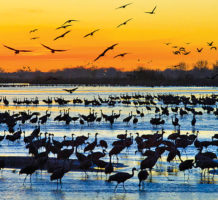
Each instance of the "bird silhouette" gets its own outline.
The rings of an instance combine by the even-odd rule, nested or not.
[[[163,43],[168,46],[168,45],[172,44],[168,42],[169,43]]]
[[[33,52],[29,50],[21,50],[15,49],[11,47],[4,45],[3,46],[9,49],[14,51],[16,53],[14,54],[19,54],[21,52]]]
[[[121,27],[122,26],[127,24],[127,23],[133,19],[134,18],[131,18],[122,23],[117,26],[117,28]]]
[[[134,175],[134,171],[137,169],[135,168],[132,169],[132,174],[131,174],[124,172],[119,172],[115,174],[110,176],[108,182],[115,181],[117,182],[117,184],[114,190],[115,192],[117,188],[117,186],[121,183],[123,183],[123,187],[126,192],[126,190],[124,184],[124,182],[133,177]]]
[[[197,50],[198,53],[202,52],[203,48],[199,49],[198,47]]]
[[[211,49],[217,50],[217,47],[213,46],[212,45],[210,49],[213,50]]]
[[[174,51],[172,52],[176,55],[181,54],[180,51]]]
[[[65,35],[66,35],[72,31],[69,31],[71,30],[67,31],[61,35],[53,39],[56,40],[57,40],[57,39],[65,37]]]
[[[153,10],[150,12],[144,12],[150,14],[155,14],[155,11],[157,7],[156,5]]]
[[[57,189],[58,187],[58,179],[60,181],[60,185],[62,188],[62,179],[66,172],[70,171],[68,170],[63,167],[59,167],[58,169],[57,167],[51,175],[50,178],[51,181],[56,180],[57,180]]]
[[[72,20],[74,19],[65,21],[63,25],[65,25],[65,24],[78,21],[79,20]]]
[[[141,183],[146,180],[149,174],[148,174],[147,170],[143,169],[145,170],[141,170],[138,174],[139,184],[139,189],[141,187]]]
[[[180,51],[184,51],[185,52],[186,51],[184,47],[180,47],[179,50]]]
[[[212,46],[214,42],[213,41],[211,42],[207,42],[208,46]]]
[[[133,3],[129,3],[127,4],[126,4],[116,8],[117,9],[125,8]]]
[[[85,35],[84,38],[88,37],[89,36],[93,36],[95,32],[99,31],[101,29],[97,29]]]
[[[29,31],[30,34],[35,32],[39,30],[38,29],[34,29]]]
[[[68,51],[66,50],[61,50],[53,49],[43,44],[41,44],[42,46],[50,50],[51,52],[52,53],[59,52]]]
[[[76,90],[79,88],[77,86],[76,88],[70,89],[62,89],[65,91],[71,94]]]
[[[119,54],[113,57],[115,58],[119,57],[123,57],[128,54],[130,53],[123,53]]]
[[[39,37],[32,37],[31,40],[35,40],[41,38]]]
[[[56,28],[56,30],[61,29],[66,29],[68,27],[73,26],[70,24],[66,25],[63,25]]]
[[[118,45],[118,43],[114,44],[103,51],[104,52],[100,54],[94,61],[96,61],[100,58],[104,56],[105,56],[106,52],[110,50],[113,50],[116,45]]]
[[[30,176],[30,182],[32,185],[31,178],[32,174],[38,169],[38,167],[37,163],[33,163],[35,164],[32,164],[22,168],[19,173],[20,174],[26,174],[26,176],[24,180],[23,184],[23,186],[25,182],[28,175]]]
[[[191,51],[187,52],[184,52],[183,55],[187,55],[191,53]]]

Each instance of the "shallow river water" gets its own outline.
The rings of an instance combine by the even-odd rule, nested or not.
[[[60,106],[53,104],[49,106],[41,101],[49,97],[55,98],[60,97],[69,100],[76,98],[92,100],[100,95],[103,99],[110,95],[117,96],[121,94],[127,94],[131,95],[136,93],[156,95],[163,94],[184,95],[186,96],[195,95],[196,97],[214,94],[218,95],[218,88],[214,87],[111,87],[79,87],[73,94],[69,94],[62,89],[69,86],[58,86],[54,87],[42,86],[33,86],[29,87],[8,87],[0,88],[0,96],[6,96],[10,103],[7,107],[0,103],[0,112],[10,111],[10,113],[30,110],[32,112],[36,111],[41,113],[40,117],[45,114],[47,109],[52,114],[45,125],[41,125],[41,132],[53,133],[56,140],[62,140],[65,135],[69,140],[73,132],[75,136],[91,134],[88,142],[94,141],[94,133],[99,132],[98,140],[104,139],[109,143],[108,151],[112,148],[111,143],[116,140],[116,134],[124,134],[126,129],[135,137],[137,132],[140,134],[154,133],[163,128],[166,132],[163,137],[165,138],[174,131],[171,117],[174,116],[170,108],[170,115],[162,117],[166,122],[164,126],[154,127],[149,122],[155,115],[153,105],[151,111],[147,111],[144,106],[138,106],[137,108],[141,113],[142,109],[146,117],[142,118],[138,116],[138,125],[133,125],[132,120],[128,125],[123,123],[123,119],[128,116],[131,111],[136,115],[136,108],[133,103],[128,106],[121,104],[117,104],[113,107],[110,107],[106,104],[99,106],[84,106],[84,104],[75,105],[71,102],[65,106]],[[183,172],[179,172],[178,167],[179,162],[167,163],[166,160],[167,153],[165,153],[163,159],[155,167],[152,172],[152,179],[150,176],[146,181],[143,189],[139,191],[138,184],[137,171],[133,178],[125,182],[126,192],[123,190],[122,185],[118,186],[116,194],[113,191],[116,184],[107,182],[104,173],[88,172],[89,176],[86,180],[83,172],[69,172],[64,176],[62,189],[56,190],[56,182],[51,182],[49,174],[45,171],[42,173],[33,174],[32,179],[33,182],[32,187],[28,182],[23,186],[24,175],[19,175],[19,169],[4,169],[2,174],[0,174],[0,199],[32,200],[39,199],[59,199],[63,200],[74,199],[121,199],[125,200],[130,199],[155,199],[159,200],[172,199],[205,199],[209,200],[217,199],[218,189],[218,174],[201,177],[200,169],[191,169],[188,181],[186,171],[185,181]],[[54,121],[55,116],[59,115],[60,110],[68,109],[71,117],[79,116],[77,114],[83,114],[88,115],[91,109],[100,117],[102,109],[104,114],[110,115],[113,111],[118,114],[121,109],[121,116],[112,126],[108,123],[102,120],[101,123],[87,124],[82,125],[77,121],[68,125],[63,122],[58,122]],[[204,112],[202,116],[196,115],[197,123],[196,121],[195,131],[199,131],[199,140],[211,140],[211,136],[218,132],[218,118],[213,114],[207,114],[201,107],[201,105],[195,105],[195,110]],[[126,166],[122,168],[116,169],[116,171],[124,171],[130,173],[133,166],[139,169],[140,163],[143,158],[140,154],[135,154],[136,146],[135,141],[127,153],[125,149],[119,156],[119,162]],[[22,139],[19,142],[11,143],[5,140],[0,143],[0,156],[27,156],[28,152]],[[191,125],[192,115],[182,117],[178,116],[181,127],[181,134],[190,133],[194,130]],[[33,99],[37,96],[40,102],[38,106],[28,105],[13,105],[13,99],[18,98],[22,100],[25,98],[29,99]],[[187,148],[186,153],[181,149],[182,159],[193,158],[197,151],[193,145]],[[27,122],[21,125],[22,130],[25,130],[26,135],[30,134],[36,126]],[[1,124],[0,129],[1,136],[7,127]],[[207,149],[217,154],[217,147],[210,147]],[[163,106],[162,102],[157,102],[158,107]],[[103,160],[109,161],[108,154]],[[71,157],[75,159],[74,153]],[[97,151],[102,148],[96,148]]]

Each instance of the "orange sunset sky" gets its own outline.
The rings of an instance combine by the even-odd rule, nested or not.
[[[0,67],[7,71],[14,71],[25,66],[30,66],[33,70],[37,69],[44,71],[80,66],[84,66],[92,61],[108,47],[116,43],[120,43],[112,51],[108,51],[105,56],[96,61],[94,65],[100,67],[114,67],[124,70],[130,70],[140,66],[147,67],[153,69],[163,69],[169,66],[177,64],[182,61],[187,62],[191,66],[198,60],[207,60],[210,64],[217,61],[218,51],[210,49],[206,42],[214,41],[214,46],[218,45],[218,0],[212,0],[117,0],[10,0],[5,1],[1,1],[0,13],[1,17],[0,24],[0,38],[1,42],[0,49]],[[175,55],[172,53],[174,44],[180,47],[185,47],[187,51],[191,51],[190,55]],[[30,53],[21,53],[15,56],[14,52],[4,47],[3,44],[17,49],[23,49],[34,50]],[[80,22],[71,22],[72,26],[67,29],[57,30],[55,29],[62,25],[67,19],[76,19]],[[65,52],[58,52],[53,54],[39,44],[42,43],[55,49],[70,49]],[[72,30],[65,38],[61,38],[55,41],[53,39],[67,30]],[[83,36],[96,29],[101,29],[92,37],[83,38]],[[116,26],[130,18],[134,18],[125,26],[116,29]],[[154,15],[146,14],[145,11],[150,11],[157,5],[156,13]],[[125,57],[113,58],[116,55],[125,52],[131,53]],[[124,9],[114,9],[128,3],[133,3]],[[196,48],[204,48],[202,53],[197,53]],[[29,31],[36,28],[39,30],[34,33],[29,34]],[[36,40],[30,40],[31,37],[41,37]],[[173,43],[168,46],[163,43],[170,42]]]

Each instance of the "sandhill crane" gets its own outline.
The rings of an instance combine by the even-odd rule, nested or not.
[[[97,145],[97,137],[98,133],[95,134],[95,138],[94,142],[93,142],[89,144],[84,148],[84,152],[89,151],[95,150],[94,149]]]
[[[127,123],[127,126],[128,124],[132,118],[133,114],[132,116],[132,110],[130,114],[130,115],[122,120],[124,121],[122,122]]]
[[[50,179],[51,181],[56,180],[57,180],[57,189],[58,187],[58,179],[60,181],[61,189],[62,187],[62,182],[61,181],[65,173],[69,171],[67,170],[63,167],[60,168],[57,168],[55,169],[50,177]]]
[[[184,180],[185,178],[185,170],[188,170],[193,168],[194,164],[194,160],[192,159],[188,160],[186,160],[181,162],[179,165],[179,169],[180,171],[184,171]],[[189,175],[188,178],[189,180]]]
[[[112,156],[108,156],[110,157],[109,162],[106,166],[105,169],[105,173],[107,178],[107,174],[111,174],[114,170],[113,165],[111,161]]]
[[[145,181],[147,178],[149,174],[148,174],[147,170],[143,169],[145,170],[141,170],[138,174],[139,184],[139,190],[141,186],[141,182]]]
[[[99,146],[101,146],[103,148],[107,149],[108,148],[108,144],[107,143],[105,140],[100,140],[99,142]]]
[[[126,181],[134,176],[134,172],[136,169],[137,168],[132,168],[132,174],[127,173],[123,172],[119,172],[115,174],[110,176],[108,181],[110,182],[113,181],[117,182],[117,184],[114,190],[115,191],[116,191],[117,187],[120,183],[123,183],[123,189],[126,191],[124,184],[125,182]]]
[[[193,114],[193,118],[191,122],[192,126],[195,126],[196,122],[195,114],[194,116]]]
[[[38,165],[35,163],[33,164],[32,164],[21,169],[19,173],[20,174],[26,174],[26,176],[24,180],[23,184],[23,186],[25,182],[28,175],[30,176],[30,182],[32,185],[31,178],[32,174],[38,169]]]
[[[118,139],[122,140],[126,139],[127,136],[127,130],[125,131],[126,133],[124,134],[118,134],[117,137]]]

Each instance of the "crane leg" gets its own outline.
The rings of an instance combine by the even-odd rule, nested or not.
[[[141,181],[139,181],[139,191],[141,187]]]
[[[62,182],[60,178],[60,185],[62,189]]]
[[[28,175],[27,174],[24,180],[23,184],[23,186],[25,182]]]
[[[118,186],[119,183],[117,183],[117,185],[115,187],[114,191],[115,193]]]
[[[30,183],[32,186],[31,176],[30,174]]]
[[[126,193],[126,191],[125,186],[123,181],[123,188]]]
[[[184,183],[185,181],[185,170],[184,172]]]

